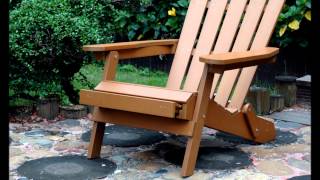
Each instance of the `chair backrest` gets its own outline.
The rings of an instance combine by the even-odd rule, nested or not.
[[[208,54],[211,52],[218,52],[243,51],[251,49],[257,49],[267,46],[274,29],[276,22],[285,1],[286,0],[195,0],[191,0],[182,30],[172,66],[170,72],[167,84],[167,88],[174,89],[180,89],[186,72],[187,74],[183,89],[189,91],[197,91],[200,81],[204,66],[205,64],[199,61],[199,56]],[[222,74],[215,74],[212,90],[212,94],[216,92],[214,99],[217,103],[223,106],[240,109],[243,104],[244,100],[253,78],[257,67],[254,66],[240,69],[226,71]],[[233,89],[234,95],[230,96]]]

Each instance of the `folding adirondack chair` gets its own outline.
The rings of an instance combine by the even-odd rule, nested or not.
[[[87,45],[83,47],[84,51],[93,51],[97,59],[106,60],[103,79],[93,90],[80,90],[80,103],[95,106],[93,117],[94,123],[88,153],[88,158],[94,158],[99,157],[104,133],[105,123],[117,124],[160,131],[187,136],[188,140],[180,176],[191,176],[194,170],[201,138],[201,133],[204,126],[235,135],[260,143],[264,143],[275,138],[275,129],[272,119],[256,116],[250,104],[244,104],[244,100],[256,70],[259,64],[274,62],[279,49],[271,47],[266,47],[270,38],[285,0],[191,0],[179,40],[172,39],[113,43],[109,44]],[[141,57],[160,55],[175,54],[173,62],[168,79],[166,88],[155,87],[118,82],[114,81],[118,60]],[[182,89],[180,89],[185,74],[187,74],[186,79]],[[188,61],[190,61],[190,67],[187,72]]]

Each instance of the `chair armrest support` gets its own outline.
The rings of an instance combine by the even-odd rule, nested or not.
[[[275,62],[276,58],[276,56],[279,52],[279,48],[270,47],[266,47],[256,50],[252,50],[240,52],[217,53],[213,53],[209,55],[200,56],[200,61],[205,63],[211,68],[209,69],[214,69],[218,72],[234,69],[263,64],[267,63],[271,63]]]
[[[169,39],[165,40],[150,40],[142,41],[122,42],[106,44],[102,44],[88,45],[83,46],[83,50],[86,51],[91,51],[95,53],[96,59],[104,59],[105,56],[111,51],[117,51],[119,54],[119,60],[135,58],[169,54],[174,54],[175,52],[178,41],[178,39]]]

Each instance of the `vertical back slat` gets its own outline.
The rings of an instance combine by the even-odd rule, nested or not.
[[[178,44],[175,54],[173,63],[171,67],[166,87],[170,89],[180,89],[181,84],[189,61],[194,44],[195,40],[197,36],[202,19],[205,12],[208,0],[191,0],[185,19],[185,20]]]
[[[277,19],[280,13],[285,0],[269,0],[260,24],[251,47],[251,49],[258,49],[267,46],[272,34],[277,21]],[[238,82],[234,92],[235,94],[231,99],[231,101],[228,107],[237,108],[241,108],[242,105],[255,73],[257,68],[257,66],[253,66],[251,67],[243,68],[241,74],[240,74]]]
[[[236,33],[240,20],[242,14],[245,8],[247,1],[248,0],[234,0],[236,1],[231,1],[228,5],[228,10],[222,24],[218,38],[215,46],[214,49],[215,52],[225,52],[229,51]],[[193,84],[193,86],[197,86],[198,87],[203,69],[204,64],[200,62],[200,68],[195,70],[196,72],[190,73],[192,72],[194,67],[190,67],[189,72],[187,76],[187,78],[192,79],[192,83],[191,80],[186,84]],[[220,76],[216,73],[215,78],[216,80],[216,76]],[[199,59],[194,59],[195,61],[199,61]]]
[[[252,38],[259,23],[260,18],[262,14],[263,10],[265,6],[266,0],[251,0],[248,6],[238,34],[233,47],[231,51],[243,51],[248,49]],[[226,105],[232,89],[235,83],[236,83],[236,79],[239,73],[240,69],[236,69],[236,70],[225,71],[221,80],[217,94],[215,98],[215,101],[222,106]]]
[[[205,20],[204,19],[203,27],[201,30],[200,36],[197,44],[195,52],[192,59],[190,67],[185,84],[183,89],[189,91],[197,91],[204,65],[205,64],[199,61],[199,57],[200,55],[209,54],[218,33],[218,29],[221,23],[225,10],[227,4],[227,0],[212,0],[209,5]]]
[[[228,4],[228,8],[227,13],[222,26],[220,30],[220,33],[218,39],[214,48],[213,52],[228,52],[230,49],[237,30],[238,28],[239,23],[241,19],[241,15],[242,15],[247,3],[247,0],[233,0]],[[211,91],[211,95],[213,95],[213,93],[219,80],[221,75],[219,74],[215,74],[213,82]]]

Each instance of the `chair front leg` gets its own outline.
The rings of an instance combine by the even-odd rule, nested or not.
[[[202,132],[202,128],[204,127],[204,123],[206,118],[206,113],[209,101],[211,88],[214,74],[210,73],[209,74],[207,70],[207,66],[206,64],[200,83],[198,95],[195,108],[193,117],[194,125],[194,129],[193,136],[189,138],[186,149],[185,153],[182,167],[181,172],[181,176],[185,177],[188,176],[192,175],[195,167],[196,162],[200,144]]]
[[[91,133],[90,143],[88,149],[88,153],[87,158],[90,159],[96,158],[100,157],[101,148],[103,140],[104,133],[105,127],[105,123],[100,122],[96,122],[94,121]]]

